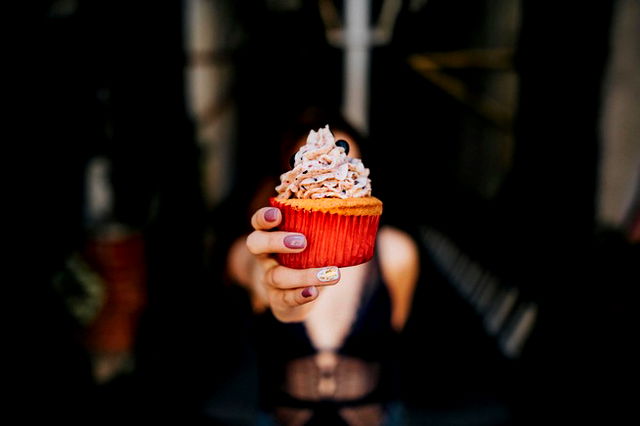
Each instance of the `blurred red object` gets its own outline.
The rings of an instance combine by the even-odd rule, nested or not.
[[[85,254],[87,261],[103,279],[105,283],[105,303],[96,318],[89,326],[86,331],[86,341],[87,347],[91,352],[102,353],[127,352],[133,349],[139,318],[146,304],[146,283],[147,273],[145,257],[145,246],[142,234],[135,232],[128,232],[118,229],[102,233],[89,240],[86,246]]]

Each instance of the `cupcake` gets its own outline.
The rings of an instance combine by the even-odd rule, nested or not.
[[[270,204],[281,210],[283,218],[279,230],[302,233],[307,237],[307,248],[299,253],[278,254],[278,261],[284,266],[300,269],[331,265],[341,267],[354,266],[370,260],[373,256],[380,216],[382,212],[382,202],[371,195],[371,182],[369,178],[369,169],[365,168],[361,160],[348,157],[349,147],[347,141],[335,141],[328,125],[316,131],[311,131],[306,142],[292,158],[292,170],[280,175],[281,184],[276,187],[278,195],[270,199]]]

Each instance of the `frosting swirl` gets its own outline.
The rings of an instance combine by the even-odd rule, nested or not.
[[[306,142],[295,155],[295,161],[292,169],[280,176],[281,184],[275,188],[278,193],[277,198],[283,199],[296,198],[355,198],[371,196],[371,183],[368,177],[369,169],[365,168],[361,160],[347,156],[343,147],[337,146],[328,125],[316,131],[311,130]]]

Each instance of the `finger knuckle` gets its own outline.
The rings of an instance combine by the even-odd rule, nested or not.
[[[249,251],[253,254],[259,254],[259,243],[260,237],[258,233],[257,232],[253,232],[247,236],[246,241],[246,245]]]
[[[270,284],[275,287],[278,288],[282,287],[282,279],[281,268],[277,267],[274,267],[269,270],[270,278]]]
[[[296,293],[293,291],[286,291],[285,294],[285,300],[288,306],[293,307],[299,306],[300,302],[298,298],[296,297]]]
[[[274,276],[276,268],[277,267],[271,267],[265,271],[264,279],[266,284],[270,287],[274,288],[278,288],[278,284],[277,277]]]

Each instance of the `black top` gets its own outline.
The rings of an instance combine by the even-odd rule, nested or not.
[[[335,417],[341,408],[361,406],[365,404],[378,404],[382,406],[394,398],[391,369],[396,335],[391,326],[391,303],[388,289],[382,278],[378,259],[376,255],[369,265],[358,308],[353,324],[342,345],[332,358],[331,367],[323,369],[318,362],[318,351],[314,348],[306,331],[304,323],[281,323],[269,311],[258,317],[258,346],[261,387],[261,400],[266,411],[273,411],[280,407],[313,411],[313,419],[326,419],[331,411]]]

